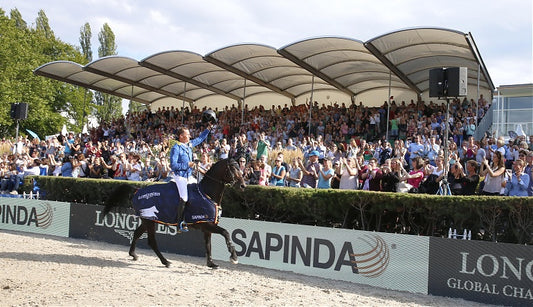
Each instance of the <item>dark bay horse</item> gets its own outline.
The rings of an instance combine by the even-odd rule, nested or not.
[[[220,204],[224,190],[227,184],[240,187],[241,189],[245,187],[245,183],[238,165],[236,161],[232,159],[223,159],[214,164],[206,173],[198,186],[199,191],[217,204]],[[111,194],[106,204],[103,212],[104,216],[116,207],[130,206],[132,197],[134,209],[140,198],[146,199],[146,197],[135,197],[137,195],[143,196],[148,195],[170,194],[170,199],[162,197],[156,199],[161,199],[165,203],[157,205],[168,206],[173,209],[177,207],[179,199],[174,181],[167,184],[153,185],[142,188],[136,191],[134,186],[127,184],[120,185]],[[236,251],[230,239],[229,232],[218,225],[218,218],[213,221],[194,223],[188,227],[203,231],[206,252],[207,266],[215,269],[219,266],[213,262],[211,254],[211,234],[216,233],[222,235],[225,239],[228,250],[230,254],[230,261],[235,264],[238,262]],[[155,237],[155,224],[160,221],[156,219],[143,218],[136,209],[137,213],[141,219],[141,225],[135,230],[129,251],[129,255],[133,257],[133,260],[137,260],[139,256],[135,253],[136,243],[143,233],[148,232],[148,244],[157,255],[164,266],[169,267],[170,263],[159,251]],[[195,205],[190,191],[189,193],[190,203],[188,207]],[[147,189],[155,189],[159,189],[155,192],[147,192]],[[176,219],[171,222],[166,224],[176,225]]]

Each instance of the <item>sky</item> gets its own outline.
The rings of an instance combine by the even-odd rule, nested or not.
[[[533,0],[451,0],[443,1],[421,0],[208,0],[153,0],[149,1],[133,0],[0,0],[0,6],[8,16],[11,9],[17,8],[28,25],[34,26],[38,11],[43,9],[56,36],[66,43],[79,46],[80,28],[87,22],[91,25],[93,60],[98,58],[98,35],[104,23],[108,23],[115,35],[118,55],[141,60],[156,53],[171,50],[185,50],[204,55],[227,46],[244,43],[256,43],[278,48],[309,38],[325,36],[339,36],[365,41],[396,30],[419,27],[437,27],[471,33],[495,86],[515,84],[533,83]]]

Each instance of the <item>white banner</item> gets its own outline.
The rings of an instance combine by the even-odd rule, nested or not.
[[[286,271],[290,271],[301,274],[370,285],[390,289],[427,294],[428,288],[429,237],[372,232],[311,226],[267,222],[226,218],[222,218],[219,225],[228,230],[239,256],[239,263]],[[228,260],[229,255],[223,237],[214,234],[212,238],[213,259]]]
[[[0,197],[0,229],[52,235],[64,237],[69,237],[70,207],[70,203],[40,200],[36,200],[19,198],[8,198]]]

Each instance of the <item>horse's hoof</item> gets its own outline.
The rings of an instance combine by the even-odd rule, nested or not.
[[[167,261],[164,263],[162,263],[166,266],[165,267],[169,268],[171,264],[171,262]]]
[[[135,254],[130,254],[130,256],[131,256],[133,261],[137,261],[138,260],[138,256]]]
[[[208,262],[207,265],[207,266],[211,268],[216,269],[220,266],[212,262]]]
[[[231,263],[234,264],[238,264],[238,258],[236,257],[231,256],[230,259],[229,257]]]

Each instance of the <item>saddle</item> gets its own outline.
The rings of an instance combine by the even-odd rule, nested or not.
[[[149,219],[161,224],[172,225],[177,225],[178,207],[180,197],[175,182],[170,182],[165,184],[156,184],[148,186],[138,190],[133,197],[133,208],[138,216],[142,218]],[[189,224],[194,224],[204,222],[218,223],[220,208],[214,201],[200,191],[198,184],[188,184],[188,204],[184,210],[184,219]]]

